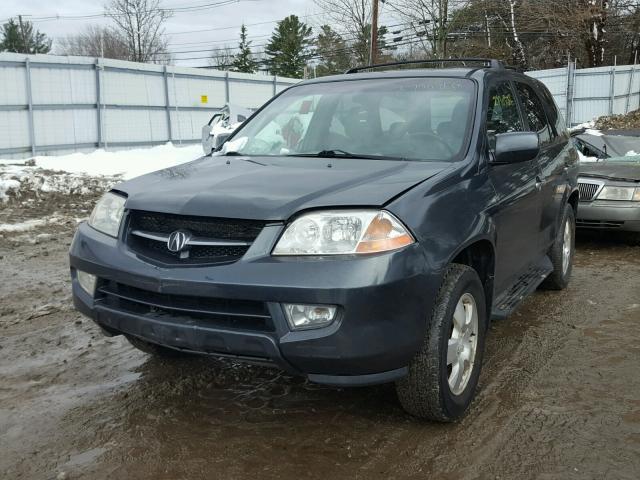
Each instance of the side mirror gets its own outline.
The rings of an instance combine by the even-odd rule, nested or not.
[[[211,132],[211,126],[208,124],[203,126],[202,131],[202,147],[205,155],[211,154],[213,150],[214,138]]]
[[[538,133],[533,132],[514,132],[495,135],[495,142],[494,157],[491,163],[496,164],[508,164],[524,162],[534,159],[538,156],[540,150]]]
[[[216,135],[214,139],[213,151],[215,152],[220,150],[225,142],[226,142],[231,135],[231,133],[221,133],[217,135]]]

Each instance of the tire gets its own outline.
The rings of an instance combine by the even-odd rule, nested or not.
[[[475,270],[465,265],[451,264],[446,271],[427,328],[426,337],[421,348],[409,365],[409,372],[407,376],[396,382],[396,391],[402,407],[410,414],[417,417],[442,422],[451,422],[459,418],[466,412],[474,397],[481,369],[487,326],[487,310],[483,286]],[[475,353],[471,362],[465,362],[466,382],[457,387],[449,383],[450,378],[457,378],[453,375],[453,362],[447,362],[448,346],[454,335],[454,312],[460,302],[466,316],[471,311],[474,303],[477,318],[475,334],[469,338],[470,343],[475,335]],[[465,298],[469,302],[466,307],[461,303]]]
[[[140,351],[161,358],[184,358],[192,355],[191,354],[159,345],[148,342],[136,337],[128,335],[125,335],[130,344]]]
[[[562,290],[567,287],[571,277],[574,257],[575,253],[575,235],[576,229],[575,214],[572,206],[568,203],[564,211],[562,223],[555,240],[549,252],[549,256],[553,266],[553,271],[545,280],[541,285],[541,289],[552,290]],[[564,265],[565,252],[564,248],[568,240],[569,247],[567,265]],[[566,236],[568,232],[569,240]]]

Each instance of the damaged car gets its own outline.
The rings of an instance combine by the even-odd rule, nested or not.
[[[578,228],[605,230],[615,230],[640,233],[640,131],[607,131],[579,134],[574,140],[581,155],[579,182],[580,200],[577,219]]]
[[[69,252],[73,297],[76,308],[96,322],[107,335],[124,335],[136,349],[161,357],[198,354],[275,367],[317,383],[342,387],[394,383],[402,407],[416,417],[446,422],[457,420],[467,411],[475,395],[490,321],[507,317],[538,287],[561,290],[570,282],[574,253],[578,155],[549,91],[542,83],[490,59],[452,59],[401,63],[352,69],[347,74],[304,81],[281,92],[237,128],[217,151],[192,162],[139,177],[117,185],[98,202],[88,221],[79,225]]]

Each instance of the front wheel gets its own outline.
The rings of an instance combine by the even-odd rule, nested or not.
[[[475,270],[465,265],[453,264],[448,267],[435,304],[422,348],[410,363],[408,375],[396,383],[396,389],[400,403],[407,412],[417,417],[444,422],[451,422],[462,416],[466,411],[473,400],[481,368],[487,324],[487,312],[483,286]]]
[[[562,290],[567,287],[572,273],[573,262],[575,251],[575,227],[576,229],[575,214],[572,205],[567,204],[561,225],[562,225],[549,252],[549,256],[553,266],[553,270],[541,285],[543,289],[552,290]]]

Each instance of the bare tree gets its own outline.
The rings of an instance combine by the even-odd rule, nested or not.
[[[227,45],[222,46],[224,47],[213,49],[211,55],[209,59],[209,65],[217,69],[224,70],[230,70],[233,64],[235,57],[231,47]]]
[[[125,38],[118,32],[111,28],[93,25],[85,28],[81,33],[58,39],[57,44],[56,53],[66,55],[98,57],[104,56],[106,58],[125,60],[129,60],[129,49]]]
[[[112,18],[118,32],[125,38],[129,52],[129,59],[138,62],[164,63],[168,61],[167,42],[163,37],[164,33],[163,25],[171,15],[170,11],[160,7],[160,0],[113,0],[105,7],[108,16]]]
[[[388,4],[395,11],[396,15],[407,23],[407,28],[415,38],[416,43],[420,44],[425,52],[439,58],[445,58],[449,56],[448,48],[448,41],[454,28],[454,17],[457,12],[465,8],[470,4],[472,0],[397,0]]]
[[[358,64],[368,64],[369,60],[370,28],[372,16],[371,5],[371,0],[314,0],[318,6],[326,15],[330,21],[325,23],[331,24],[338,28],[342,31],[347,42],[352,45],[354,55]]]
[[[607,41],[605,35],[605,27],[607,19],[609,0],[579,0],[579,6],[582,10],[577,13],[583,18],[584,28],[583,32],[585,44],[589,62],[589,66],[594,67],[601,66],[604,62],[605,49]]]

